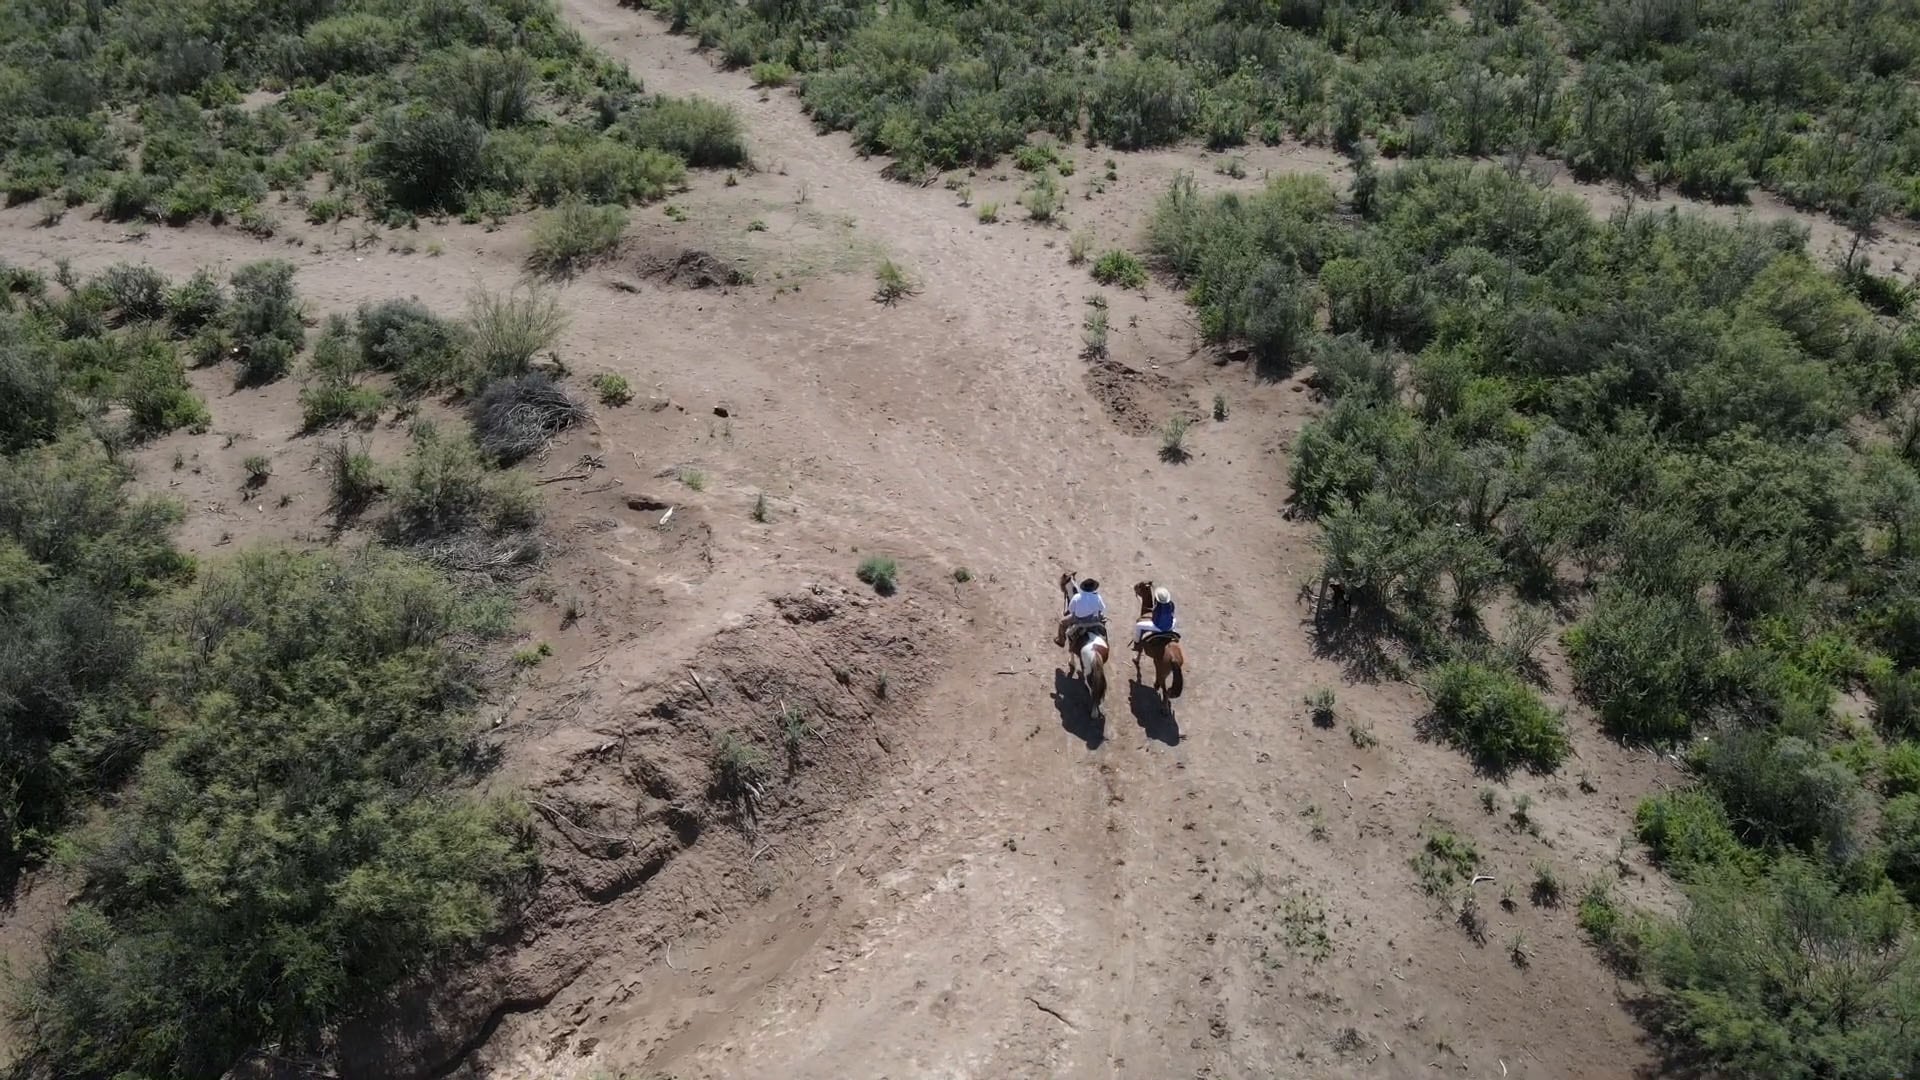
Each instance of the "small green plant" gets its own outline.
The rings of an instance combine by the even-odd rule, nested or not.
[[[1597,791],[1597,787],[1589,772],[1583,770],[1580,774],[1578,780],[1578,789],[1584,794],[1592,794]]]
[[[1477,850],[1471,841],[1444,829],[1437,829],[1427,836],[1421,850],[1410,861],[1423,892],[1429,896],[1443,896],[1451,892],[1455,886],[1470,879],[1479,861]]]
[[[1511,962],[1517,968],[1525,969],[1529,966],[1531,957],[1524,932],[1516,931],[1512,936],[1509,942],[1508,951]]]
[[[529,267],[549,276],[566,276],[610,256],[617,250],[628,223],[627,211],[618,205],[593,205],[571,198],[540,217],[534,224]]]
[[[732,799],[745,799],[758,796],[758,786],[765,776],[766,757],[752,742],[730,729],[715,735],[710,759],[713,775],[712,788],[722,797]]]
[[[1558,907],[1562,898],[1562,885],[1551,865],[1543,860],[1534,862],[1535,875],[1530,892],[1531,900],[1536,906],[1551,907]]]
[[[1364,750],[1375,747],[1378,741],[1370,726],[1364,726],[1350,721],[1347,730],[1351,742],[1354,747]]]
[[[257,487],[263,485],[272,474],[273,468],[271,459],[264,455],[249,455],[243,462],[243,468],[247,475],[249,487]]]
[[[1532,803],[1531,795],[1523,792],[1514,796],[1510,817],[1514,829],[1530,833],[1535,832],[1537,827],[1530,816],[1530,810]]]
[[[683,467],[677,471],[677,479],[685,486],[694,492],[700,492],[705,489],[707,482],[706,474],[697,468]]]
[[[674,204],[669,204],[662,209],[664,214],[668,219],[678,223],[682,223],[688,220],[688,214],[686,210]]]
[[[1458,923],[1472,941],[1483,945],[1487,937],[1487,926],[1477,899],[1470,888],[1459,896],[1456,916]]]
[[[1172,463],[1184,462],[1191,456],[1183,441],[1193,421],[1183,415],[1176,415],[1169,420],[1163,429],[1160,450],[1162,460]]]
[[[816,736],[815,728],[800,708],[790,705],[783,705],[781,715],[782,732],[790,759],[797,759],[800,751],[806,740]]]
[[[972,580],[973,574],[966,566],[961,566],[954,569],[952,573],[953,580],[959,584],[965,584]]]
[[[954,189],[956,193],[960,206],[965,207],[971,205],[973,196],[973,190],[971,185],[962,183]]]
[[[998,221],[999,211],[999,203],[989,201],[980,203],[976,213],[977,219],[981,224],[991,224]]]
[[[622,406],[632,400],[633,395],[628,381],[622,376],[614,373],[602,372],[594,375],[590,381],[602,404],[612,407]]]
[[[1317,687],[1303,699],[1312,721],[1317,726],[1323,728],[1332,728],[1336,721],[1336,693],[1331,687]]]
[[[1330,830],[1326,822],[1322,809],[1316,804],[1310,804],[1301,811],[1301,816],[1309,822],[1309,836],[1316,841],[1326,841],[1330,836]]]
[[[1087,261],[1094,238],[1091,229],[1081,229],[1075,231],[1070,235],[1068,243],[1068,256],[1070,265],[1079,266]]]
[[[756,494],[756,497],[751,512],[752,521],[763,524],[768,522],[770,514],[768,500],[764,493]]]
[[[344,440],[331,446],[322,453],[321,466],[326,476],[335,516],[343,521],[359,513],[377,497],[381,487],[375,462],[363,448],[355,449]]]
[[[1216,392],[1213,399],[1212,410],[1213,419],[1217,422],[1224,422],[1228,417],[1228,402],[1223,393]]]
[[[883,259],[876,270],[875,274],[877,285],[875,300],[885,305],[891,306],[900,300],[915,294],[918,290],[901,268],[890,259]]]
[[[1494,787],[1483,787],[1479,790],[1478,798],[1483,810],[1489,815],[1496,813],[1499,805],[1499,793]]]
[[[766,222],[760,219],[753,219],[747,226],[747,231],[752,232],[765,232],[768,228]]]
[[[884,669],[876,673],[874,690],[877,698],[884,699],[888,698],[890,687],[890,677]]]
[[[1104,359],[1108,354],[1108,312],[1104,306],[1092,306],[1089,310],[1083,322],[1082,334],[1083,344],[1082,355],[1089,359]]]
[[[1093,265],[1092,276],[1098,282],[1123,288],[1141,288],[1148,282],[1145,265],[1133,254],[1119,250],[1110,250],[1099,257]]]
[[[1515,891],[1513,883],[1509,882],[1502,885],[1501,896],[1499,903],[1502,909],[1510,913],[1516,909]]]
[[[855,574],[859,580],[873,587],[876,592],[882,595],[890,595],[896,590],[897,565],[894,559],[882,556],[869,556],[861,562]]]
[[[777,61],[763,61],[753,65],[750,72],[754,86],[762,88],[778,88],[787,85],[793,75],[792,68],[787,64]]]
[[[1043,172],[1037,175],[1021,197],[1021,203],[1027,210],[1031,220],[1044,223],[1052,221],[1058,213],[1061,197],[1057,183],[1051,174]]]
[[[544,660],[552,655],[552,648],[547,642],[543,641],[532,647],[516,651],[511,658],[516,667],[530,668],[538,665]]]

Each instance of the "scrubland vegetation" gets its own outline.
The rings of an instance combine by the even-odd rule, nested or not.
[[[403,301],[328,320],[307,358],[295,281],[284,263],[244,265],[225,283],[204,273],[176,285],[151,270],[119,266],[89,281],[7,270],[0,298],[0,868],[8,879],[52,860],[80,886],[37,969],[19,972],[11,1004],[22,1040],[19,1076],[216,1076],[256,1049],[298,1056],[320,1047],[330,1026],[481,939],[530,880],[534,846],[522,806],[468,793],[486,759],[469,719],[513,610],[506,596],[443,570],[475,547],[524,552],[537,504],[524,478],[494,470],[470,438],[420,426],[412,455],[389,473],[344,442],[322,458],[343,520],[386,498],[385,544],[317,553],[265,547],[200,564],[171,544],[180,506],[129,492],[128,450],[145,438],[210,423],[207,405],[190,390],[181,362],[232,359],[240,379],[267,378],[300,362],[313,370],[305,398],[310,425],[342,419],[325,395],[343,391],[351,418],[379,412],[380,394],[354,381],[378,371],[400,387],[456,384],[471,370],[467,344],[487,329],[487,309],[458,325]],[[272,460],[260,454],[246,463],[249,484],[265,482]],[[510,377],[484,401],[511,397],[527,380]]]
[[[1899,285],[1817,265],[1791,224],[1726,226],[1679,214],[1624,213],[1598,222],[1577,202],[1496,167],[1414,163],[1341,196],[1317,178],[1280,179],[1258,195],[1201,198],[1183,181],[1158,206],[1150,244],[1163,270],[1183,282],[1211,337],[1244,344],[1270,372],[1309,362],[1330,410],[1301,433],[1292,466],[1293,500],[1318,520],[1326,575],[1345,583],[1355,616],[1322,632],[1353,659],[1425,666],[1435,730],[1491,768],[1557,768],[1569,750],[1564,721],[1531,688],[1542,609],[1562,614],[1575,687],[1612,736],[1676,749],[1696,783],[1640,807],[1638,833],[1693,901],[1677,922],[1618,911],[1603,888],[1582,904],[1583,920],[1615,960],[1644,972],[1656,996],[1656,1027],[1687,1053],[1734,1074],[1802,1077],[1894,1075],[1920,1062],[1910,1011],[1920,984],[1913,904],[1920,901],[1920,796],[1912,792],[1920,697],[1920,346]],[[1870,726],[1837,709],[1843,693],[1871,702]]]
[[[1912,79],[1920,32],[1905,5],[1887,0],[1755,4],[1734,0],[1474,0],[1462,20],[1441,0],[1196,0],[1146,7],[1115,0],[1097,3],[732,4],[714,0],[656,0],[655,6],[729,66],[754,69],[764,86],[797,81],[803,102],[822,128],[849,130],[864,149],[897,157],[903,174],[994,162],[1039,130],[1128,150],[1197,138],[1216,148],[1295,138],[1350,148],[1370,139],[1388,156],[1545,154],[1564,160],[1581,176],[1641,180],[1713,199],[1738,200],[1758,184],[1801,204],[1866,217],[1894,210],[1920,216],[1920,138]]]
[[[738,120],[718,104],[646,96],[632,75],[589,49],[546,0],[442,0],[404,5],[368,0],[321,5],[275,1],[245,5],[143,2],[112,4],[27,0],[0,8],[0,169],[9,202],[44,198],[70,205],[92,204],[112,220],[229,221],[270,234],[274,206],[287,201],[320,223],[358,212],[398,225],[424,212],[493,218],[530,204],[643,202],[680,186],[687,166],[740,165],[747,160]]]

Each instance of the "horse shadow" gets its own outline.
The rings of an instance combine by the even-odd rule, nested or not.
[[[1061,727],[1070,734],[1083,741],[1089,750],[1098,749],[1105,740],[1105,724],[1092,716],[1090,697],[1084,683],[1071,675],[1063,668],[1055,668],[1052,698],[1061,719]]]
[[[1127,680],[1130,711],[1147,737],[1170,746],[1177,746],[1182,739],[1177,719],[1170,704],[1164,702],[1150,684],[1141,681]]]

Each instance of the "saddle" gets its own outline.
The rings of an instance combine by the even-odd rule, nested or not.
[[[1146,633],[1139,642],[1142,649],[1157,644],[1170,644],[1179,642],[1181,638],[1180,632],[1176,630],[1164,631],[1153,630]]]
[[[1090,634],[1097,634],[1104,638],[1109,636],[1106,620],[1102,619],[1077,622],[1069,626],[1067,639],[1070,648],[1076,652],[1084,646]]]

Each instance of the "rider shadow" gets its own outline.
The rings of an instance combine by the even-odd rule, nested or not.
[[[1130,710],[1147,737],[1170,746],[1177,746],[1181,739],[1181,732],[1173,710],[1148,683],[1128,680]]]
[[[1069,675],[1063,668],[1055,668],[1053,700],[1060,715],[1062,728],[1085,743],[1089,750],[1098,749],[1105,740],[1104,723],[1093,718],[1088,692],[1082,681]]]

